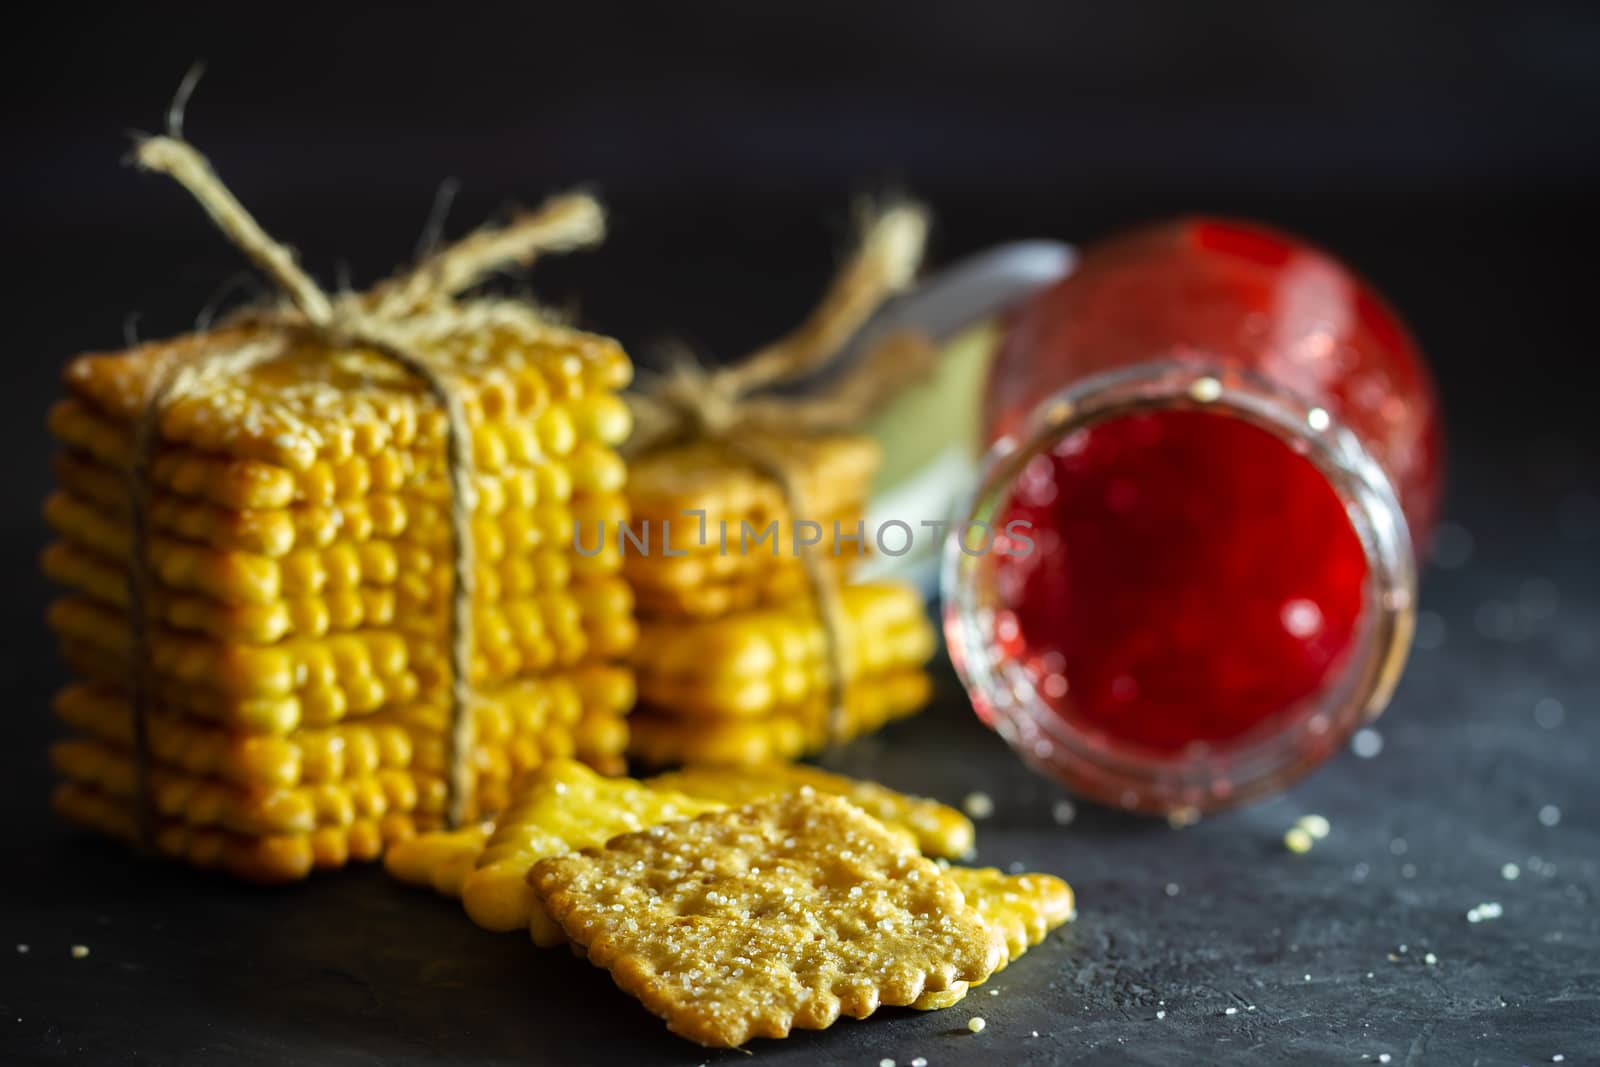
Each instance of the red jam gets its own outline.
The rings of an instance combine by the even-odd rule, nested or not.
[[[1226,410],[1173,404],[1071,428],[1021,467],[997,522],[1031,521],[1035,550],[994,562],[998,641],[1008,658],[1025,666],[1041,698],[1072,730],[1125,752],[1174,759],[1199,741],[1216,748],[1241,737],[1271,735],[1275,721],[1328,687],[1344,667],[1358,638],[1369,577],[1364,544],[1327,476],[1288,442]],[[1057,390],[1098,374],[1166,361],[1247,373],[1312,409],[1312,419],[1349,429],[1391,482],[1415,544],[1425,544],[1439,496],[1441,442],[1436,400],[1426,367],[1403,327],[1370,289],[1329,256],[1290,238],[1251,225],[1194,220],[1147,229],[1089,250],[1073,274],[1016,312],[994,364],[985,406],[992,440],[1020,428],[1036,406]]]
[[[1220,742],[1236,737],[1318,691],[1343,662],[1358,620],[1366,566],[1363,548],[1330,485],[1317,469],[1263,429],[1230,417],[1189,410],[1130,415],[1074,432],[1047,455],[1036,456],[1019,478],[1006,519],[1032,522],[1035,552],[1001,559],[996,579],[1002,600],[1012,606],[1020,640],[1017,651],[1039,680],[1042,694],[1085,726],[1159,752],[1180,751],[1195,741]]]

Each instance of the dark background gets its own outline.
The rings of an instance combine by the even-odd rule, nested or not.
[[[264,895],[145,865],[57,828],[46,813],[47,696],[63,677],[39,620],[48,591],[35,573],[49,448],[42,424],[61,363],[79,350],[119,346],[128,324],[146,338],[182,331],[241,265],[176,187],[121,166],[130,130],[159,130],[167,101],[191,62],[208,62],[185,128],[243,200],[326,281],[370,282],[409,258],[441,178],[462,181],[449,232],[577,183],[594,187],[613,209],[612,235],[602,251],[542,263],[529,280],[541,297],[620,337],[646,361],[654,339],[676,335],[715,355],[748,350],[803,314],[848,239],[851,197],[887,189],[915,191],[937,211],[934,263],[1020,236],[1084,241],[1136,222],[1193,209],[1256,216],[1318,239],[1367,273],[1411,321],[1438,372],[1453,440],[1448,567],[1427,575],[1423,647],[1384,726],[1386,752],[1370,763],[1346,756],[1285,798],[1177,835],[1088,811],[1066,832],[1048,818],[1053,788],[1021,777],[999,744],[977,731],[951,682],[929,717],[844,757],[855,769],[952,799],[984,786],[1001,802],[983,856],[1061,871],[1081,890],[1083,919],[999,979],[983,1047],[945,1033],[966,1019],[904,1016],[792,1042],[785,1051],[810,1060],[1089,1058],[1354,1061],[1381,1053],[1442,1063],[1595,1062],[1600,937],[1594,917],[1600,517],[1595,379],[1596,191],[1600,170],[1600,6],[1555,4],[989,3],[446,4],[418,10],[295,4],[12,8],[1,47],[7,124],[0,185],[8,276],[0,442],[11,505],[0,518],[8,592],[0,606],[0,682],[12,700],[2,753],[9,876],[0,883],[0,1050],[101,1060],[462,1057],[569,1060],[609,1054],[699,1062],[583,968],[477,933],[446,905],[402,892],[372,872],[321,877],[303,889]],[[1308,857],[1286,858],[1278,838],[1307,809],[1333,818],[1336,835]],[[1506,919],[1468,927],[1466,908],[1503,897]],[[1533,718],[1541,698],[1563,707],[1557,726]],[[1558,828],[1535,821],[1546,802],[1564,811]],[[91,944],[90,960],[68,961],[68,942]],[[1497,873],[1510,860],[1526,868],[1515,884]]]

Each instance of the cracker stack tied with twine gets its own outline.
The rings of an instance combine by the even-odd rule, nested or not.
[[[684,358],[630,396],[637,428],[628,444],[630,513],[658,539],[645,550],[618,545],[638,600],[642,636],[635,657],[642,708],[632,721],[630,755],[647,764],[703,763],[754,764],[816,753],[920,708],[930,687],[923,669],[936,643],[916,589],[889,582],[847,584],[874,537],[864,526],[865,505],[880,458],[876,443],[853,429],[932,365],[932,344],[923,334],[905,331],[885,335],[848,368],[839,365],[852,340],[882,303],[910,284],[920,262],[928,224],[924,210],[906,201],[863,212],[861,240],[810,317],[797,329],[744,359],[710,370]],[[818,375],[830,376],[819,388],[803,388]]]
[[[54,802],[66,817],[199,865],[273,882],[362,858],[419,829],[462,824],[502,807],[516,777],[551,758],[576,756],[609,773],[620,772],[634,679],[622,662],[638,636],[617,552],[578,555],[571,541],[575,520],[625,521],[625,467],[617,449],[632,425],[620,392],[632,366],[615,342],[556,324],[522,301],[460,295],[500,268],[600,240],[604,218],[592,198],[564,195],[500,228],[483,229],[364,294],[324,292],[227,191],[204,158],[175,133],[139,143],[137,163],[179,180],[222,231],[282,292],[282,303],[249,309],[210,331],[73,361],[50,427],[64,447],[46,516],[61,538],[45,552],[46,572],[71,591],[49,614],[77,680],[59,695],[55,709],[77,734],[52,752],[64,778]]]

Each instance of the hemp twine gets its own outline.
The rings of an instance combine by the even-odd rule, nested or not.
[[[739,361],[711,369],[683,357],[646,386],[627,394],[636,426],[623,451],[632,458],[693,442],[710,442],[777,485],[793,524],[807,513],[799,464],[769,445],[767,433],[817,435],[852,430],[906,386],[926,375],[933,365],[933,342],[919,331],[893,331],[878,340],[832,383],[807,393],[786,392],[812,376],[834,368],[861,327],[890,297],[910,286],[921,260],[929,223],[925,208],[900,200],[861,211],[859,242],[810,315],[794,330]],[[835,575],[829,571],[815,545],[804,545],[799,559],[823,628],[827,668],[827,739],[829,746],[843,740],[847,728],[845,616]]]
[[[500,298],[458,299],[460,294],[509,264],[529,265],[539,254],[593,245],[604,236],[604,215],[595,199],[580,193],[551,198],[537,211],[519,214],[503,227],[484,228],[426,257],[408,271],[363,293],[328,294],[300,267],[292,250],[266,233],[171,122],[169,135],[141,139],[133,155],[138,167],[171,176],[191,194],[223,234],[288,297],[288,303],[251,310],[239,319],[260,328],[267,337],[232,348],[202,348],[194,357],[172,362],[152,379],[135,432],[127,476],[132,518],[129,579],[135,767],[141,836],[147,845],[153,841],[155,814],[149,790],[150,764],[149,718],[154,689],[149,658],[149,609],[154,583],[148,558],[151,473],[162,414],[175,398],[282,354],[293,339],[309,337],[329,351],[368,348],[416,378],[445,413],[452,584],[448,621],[449,696],[447,746],[447,822],[452,828],[462,824],[471,805],[474,726],[470,674],[473,639],[474,548],[470,526],[475,497],[472,443],[461,395],[429,355],[431,346],[452,335],[497,327],[532,343],[548,326],[530,305]]]

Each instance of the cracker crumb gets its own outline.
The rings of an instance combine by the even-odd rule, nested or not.
[[[73,959],[81,959],[85,958],[91,953],[87,946],[80,944],[71,945],[70,954]]]
[[[1301,854],[1307,853],[1312,849],[1314,842],[1312,835],[1304,828],[1297,825],[1286,832],[1283,839],[1285,847],[1292,853]]]
[[[1502,865],[1500,872],[1503,879],[1509,881],[1517,880],[1520,876],[1520,868],[1515,862],[1508,862]]]
[[[1165,894],[1169,897],[1176,897],[1181,891],[1180,886],[1174,882],[1168,882],[1165,886]]]
[[[1166,1011],[1163,1009],[1157,1011],[1155,1016],[1157,1020],[1164,1020],[1166,1016]]]
[[[1076,818],[1076,809],[1072,802],[1067,800],[1059,800],[1052,806],[1052,817],[1057,825],[1065,826],[1071,824]]]
[[[1561,811],[1556,805],[1546,804],[1539,810],[1538,821],[1547,828],[1557,826],[1561,820]]]
[[[980,1016],[975,1016],[969,1019],[967,1026],[968,1030],[974,1034],[981,1033],[986,1027],[986,1020]]]
[[[1379,1055],[1378,1060],[1379,1064],[1386,1064],[1390,1063],[1392,1058],[1390,1054],[1384,1053]]]
[[[1200,814],[1197,808],[1186,807],[1175,809],[1168,813],[1167,819],[1170,829],[1181,829],[1199,822]]]
[[[885,1057],[879,1060],[879,1067],[896,1067],[896,1062],[894,1059]]]
[[[1436,966],[1438,962],[1438,958],[1436,954],[1429,952],[1424,955],[1424,963],[1428,966]]]
[[[1229,1016],[1236,1015],[1238,1011],[1237,1007],[1231,1007],[1231,1006],[1225,1009],[1224,1014]]]
[[[970,792],[963,800],[962,807],[969,816],[975,819],[984,819],[993,815],[995,808],[993,800],[987,793],[980,791]]]
[[[926,1058],[921,1056],[913,1058],[910,1062],[910,1067],[927,1067],[928,1062]]]

